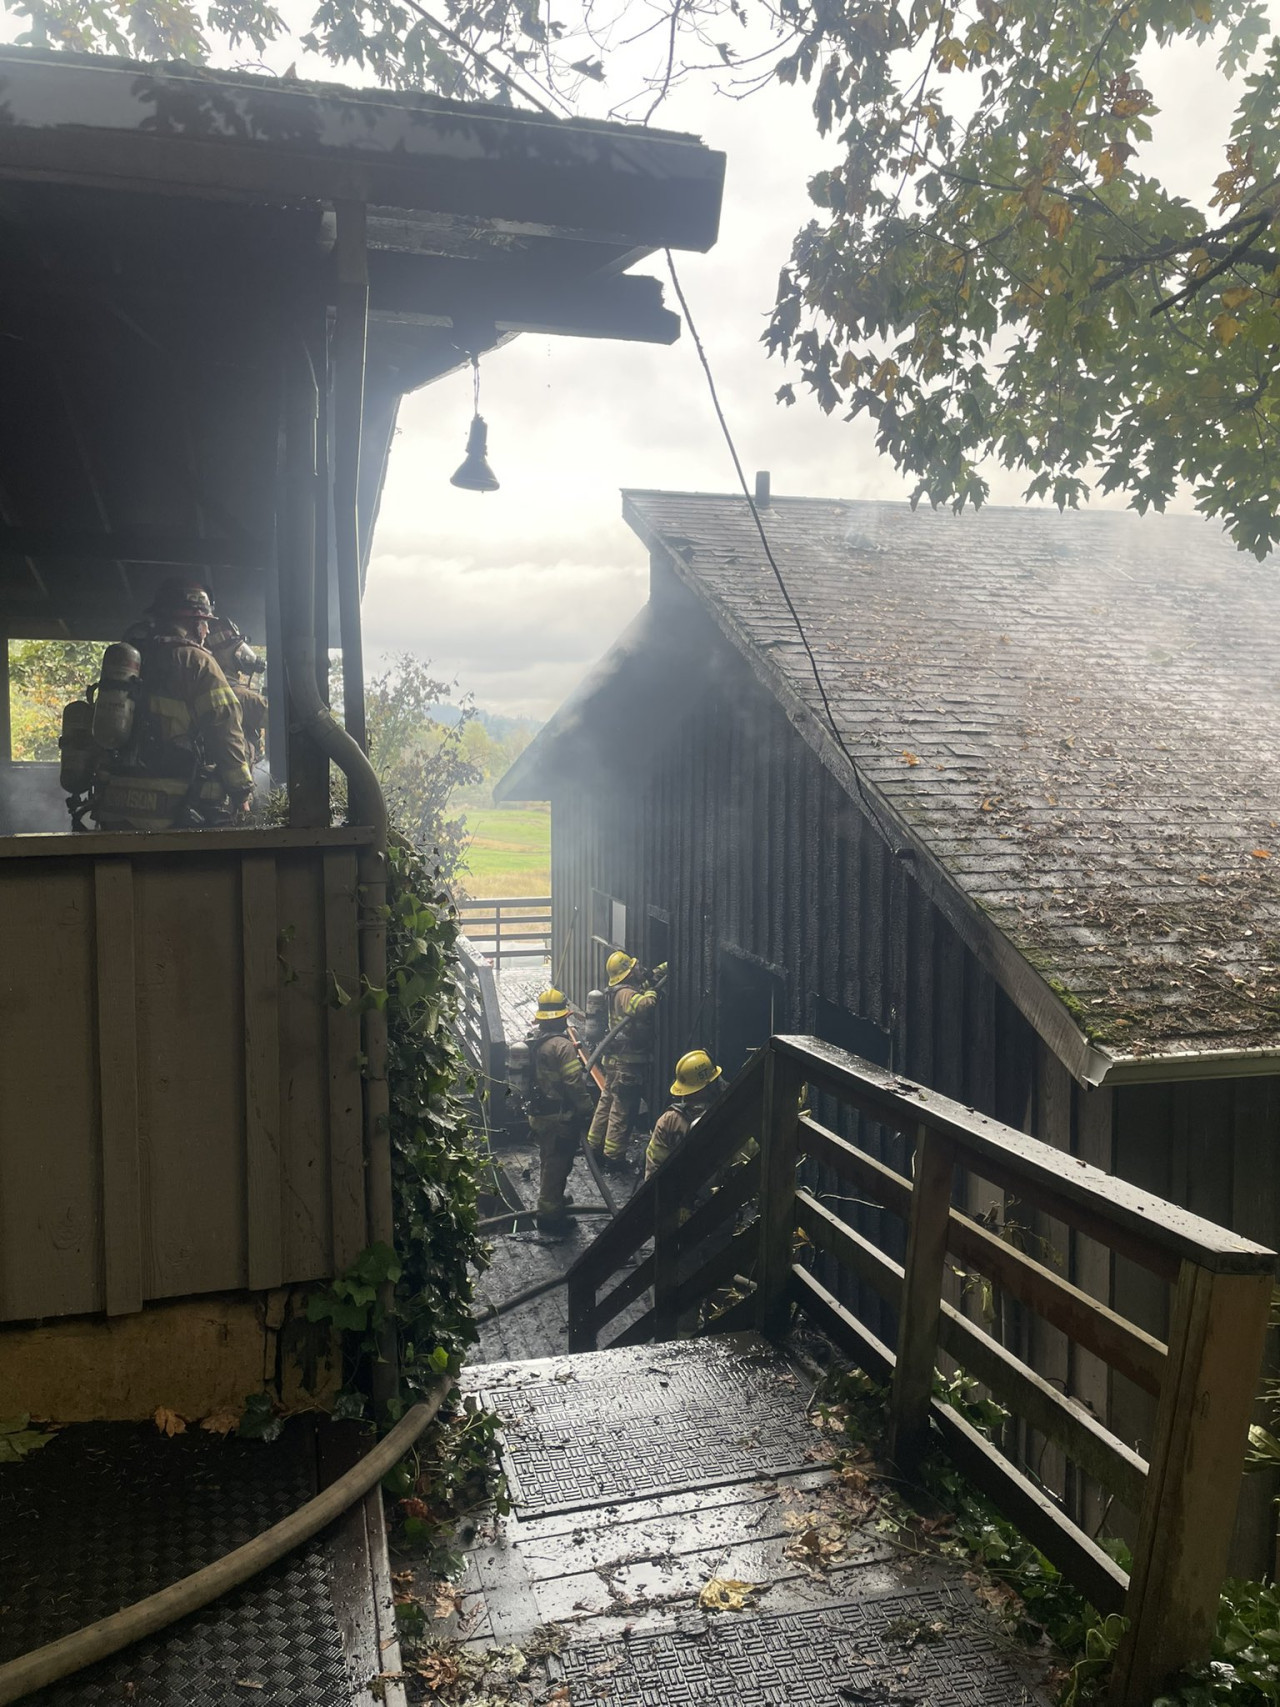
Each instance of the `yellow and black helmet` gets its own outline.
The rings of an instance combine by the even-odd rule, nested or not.
[[[694,1096],[721,1076],[721,1068],[713,1063],[709,1054],[703,1050],[693,1050],[683,1055],[677,1063],[674,1081],[670,1087],[672,1095],[681,1098]]]
[[[545,990],[539,995],[535,1020],[540,1023],[566,1018],[570,1011],[565,993],[553,987]]]
[[[616,950],[609,957],[606,964],[606,970],[609,987],[614,987],[624,981],[636,967],[638,963],[635,957],[631,957],[621,950]]]

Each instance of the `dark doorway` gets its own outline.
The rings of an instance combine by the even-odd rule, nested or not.
[[[716,1028],[718,1059],[726,1079],[732,1078],[755,1051],[764,1045],[782,1019],[785,990],[783,979],[779,971],[737,951],[721,947],[718,959]]]

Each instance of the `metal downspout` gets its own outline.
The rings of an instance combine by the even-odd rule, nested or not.
[[[361,615],[359,494],[367,341],[369,286],[366,240],[366,208],[362,201],[340,201],[335,204],[336,220],[337,311],[333,337],[334,399],[334,461],[333,502],[339,620],[343,659],[344,725],[355,741],[367,752]]]
[[[386,989],[387,811],[378,779],[364,751],[334,719],[318,693],[316,670],[315,607],[316,453],[319,400],[315,372],[304,340],[298,337],[291,346],[286,387],[286,472],[285,519],[280,548],[285,660],[293,727],[309,736],[347,777],[350,823],[373,828],[374,841],[362,850],[359,861],[360,965],[365,992]],[[369,1002],[362,1016],[366,1218],[368,1241],[395,1247],[387,1069],[387,1023],[385,1009]],[[396,1394],[398,1378],[394,1325],[389,1316],[394,1287],[389,1281],[379,1294],[385,1312],[378,1359],[373,1368],[373,1399],[381,1412]]]

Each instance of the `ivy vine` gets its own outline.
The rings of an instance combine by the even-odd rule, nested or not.
[[[456,968],[457,915],[439,869],[401,837],[393,836],[389,854],[386,916],[388,976],[385,990],[365,988],[355,997],[334,983],[330,1000],[385,1009],[388,1030],[387,1067],[396,1249],[376,1244],[368,1247],[344,1273],[310,1295],[306,1312],[312,1323],[330,1323],[344,1334],[347,1394],[364,1389],[383,1319],[378,1288],[392,1280],[402,1388],[397,1414],[432,1387],[443,1373],[457,1373],[476,1332],[472,1314],[473,1278],[487,1265],[487,1248],[476,1228],[483,1158],[468,1126],[464,1101],[468,1075],[450,1024],[457,997]]]

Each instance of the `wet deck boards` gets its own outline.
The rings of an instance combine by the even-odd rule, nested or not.
[[[809,1382],[800,1369],[752,1335],[472,1368],[465,1383],[503,1418],[504,1462],[517,1503],[511,1515],[486,1519],[470,1541],[459,1616],[438,1630],[474,1655],[525,1654],[524,1692],[503,1699],[635,1707],[704,1707],[725,1703],[961,1707],[1046,1703],[1036,1671],[950,1561],[913,1558],[875,1523],[875,1505],[831,1465],[838,1443],[811,1415]],[[704,1596],[712,1580],[736,1582],[742,1610],[710,1610]],[[814,1537],[829,1550],[814,1563]]]

